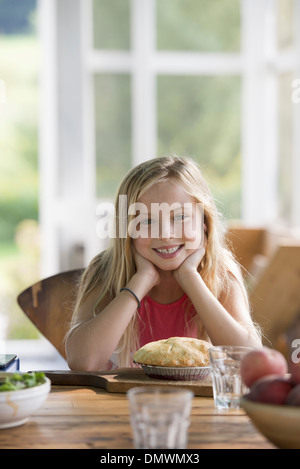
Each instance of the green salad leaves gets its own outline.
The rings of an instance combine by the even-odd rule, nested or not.
[[[0,379],[0,392],[9,391],[14,391],[29,388],[43,384],[45,381],[45,374],[42,372],[31,372],[23,374],[17,373],[1,378]]]

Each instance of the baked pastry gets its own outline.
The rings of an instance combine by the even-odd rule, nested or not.
[[[204,367],[209,366],[209,357],[208,350],[211,346],[211,344],[203,340],[185,337],[173,337],[169,338],[148,343],[135,352],[133,359],[134,359],[135,363],[149,365],[154,365],[162,367]]]

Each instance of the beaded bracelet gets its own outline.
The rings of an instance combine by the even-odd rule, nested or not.
[[[122,288],[121,288],[120,292],[125,291],[127,291],[131,293],[135,298],[138,304],[138,310],[141,306],[141,305],[140,301],[136,295],[133,291],[126,287]]]

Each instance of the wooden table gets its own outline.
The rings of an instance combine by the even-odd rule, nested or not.
[[[132,435],[129,420],[129,412],[126,394],[122,393],[110,393],[102,389],[82,386],[52,386],[52,390],[42,407],[25,425],[0,431],[0,449],[15,449],[19,448],[46,449],[133,449]],[[243,410],[227,411],[219,412],[214,407],[213,399],[205,397],[194,397],[191,418],[188,443],[188,449],[220,448],[263,449],[275,448],[254,427]]]

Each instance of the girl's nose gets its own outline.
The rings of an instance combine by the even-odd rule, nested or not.
[[[160,227],[159,236],[161,240],[166,240],[173,239],[175,236],[174,227],[174,223],[169,219],[170,220],[165,219],[167,220],[162,219],[161,221],[160,219],[159,229]]]

